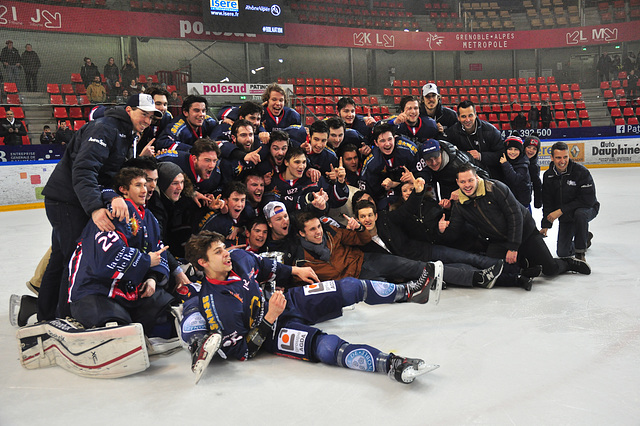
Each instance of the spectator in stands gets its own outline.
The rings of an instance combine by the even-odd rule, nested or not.
[[[25,52],[22,53],[21,61],[25,74],[26,90],[30,92],[37,92],[37,77],[38,71],[41,66],[41,62],[39,58],[37,53],[33,50],[31,44],[26,44],[25,48]]]
[[[18,78],[19,69],[21,66],[21,57],[17,49],[13,47],[13,40],[6,40],[6,47],[4,47],[0,53],[0,62],[2,62],[5,71],[4,74],[5,82],[12,82],[17,84]]]
[[[445,138],[459,149],[467,152],[477,161],[481,163],[483,168],[488,171],[493,178],[500,179],[502,175],[499,160],[504,153],[504,145],[500,133],[492,124],[477,117],[474,103],[468,100],[459,103],[457,111],[459,122],[447,130]]]
[[[144,88],[143,86],[138,84],[138,81],[136,77],[135,79],[131,79],[128,86],[126,87],[129,92],[131,96],[144,92]]]
[[[420,115],[426,115],[435,120],[438,126],[438,131],[443,134],[447,127],[453,126],[457,121],[457,115],[455,111],[442,105],[438,87],[433,83],[428,83],[422,87],[422,104],[420,110]]]
[[[130,84],[131,80],[137,80],[139,76],[137,68],[135,63],[130,56],[126,56],[125,63],[122,67],[121,72],[121,80],[125,85],[125,86]]]
[[[4,145],[23,145],[22,137],[27,135],[26,127],[22,121],[15,118],[14,112],[11,110],[7,110],[5,119],[0,120],[0,137],[4,137]]]
[[[130,94],[128,89],[127,88],[123,88],[121,94],[121,96],[118,96],[116,99],[116,103],[119,105],[125,104],[127,99],[130,97]]]
[[[598,75],[601,82],[609,80],[609,71],[611,64],[612,60],[605,51],[601,55],[597,64]]]
[[[94,76],[91,84],[87,88],[87,95],[90,102],[95,104],[102,103],[106,101],[106,90],[101,81],[101,76]]]
[[[513,130],[523,130],[527,128],[527,117],[525,116],[523,111],[519,111],[516,116],[515,115],[511,121],[511,126]]]
[[[108,101],[117,103],[118,99],[122,97],[122,87],[120,81],[115,81],[112,88],[107,91]]]
[[[56,142],[65,145],[71,141],[74,132],[69,128],[67,123],[65,120],[61,120],[58,125],[58,128],[55,135]]]
[[[101,76],[97,66],[93,63],[89,57],[84,57],[84,64],[81,68],[80,74],[85,87],[88,87],[94,81],[94,77],[97,76],[101,79]]]
[[[549,128],[552,119],[552,115],[550,106],[547,100],[543,100],[542,103],[540,110],[540,118],[542,123],[542,127],[545,128]]]
[[[531,129],[537,130],[539,122],[540,116],[539,104],[537,103],[533,103],[528,115],[528,119],[529,123]]]
[[[627,91],[626,95],[628,100],[632,100],[632,97],[635,97],[637,94],[638,86],[637,88],[638,82],[638,75],[636,75],[635,70],[636,69],[631,69],[628,74],[627,77],[628,82]]]
[[[169,105],[169,112],[175,117],[179,116],[181,113],[181,108],[183,100],[181,98],[176,90],[175,90],[171,92],[171,96],[168,103]]]
[[[55,136],[51,131],[50,126],[46,125],[44,125],[42,134],[40,136],[40,143],[43,144],[52,144],[57,143]]]
[[[112,57],[110,57],[105,65],[104,64],[103,72],[109,91],[113,90],[117,81],[119,84],[120,74],[119,67],[115,63],[115,59]]]
[[[146,83],[144,86],[144,92],[146,93],[153,88],[161,87],[158,84],[154,83],[153,79],[151,76],[147,76],[146,79]]]

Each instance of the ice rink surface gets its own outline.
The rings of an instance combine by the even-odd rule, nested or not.
[[[0,277],[0,341],[0,425],[175,425],[179,424],[348,425],[640,425],[640,199],[634,189],[640,181],[640,168],[612,169],[592,169],[601,206],[600,214],[590,225],[595,237],[586,257],[594,272],[589,276],[569,274],[550,279],[537,278],[530,293],[518,288],[446,289],[438,306],[407,304],[376,306],[359,305],[353,310],[345,310],[344,317],[321,324],[320,328],[354,343],[365,343],[406,356],[420,357],[442,367],[405,386],[384,376],[288,359],[264,353],[249,362],[215,360],[195,387],[188,354],[185,350],[167,357],[152,357],[149,370],[127,378],[98,380],[79,377],[58,367],[29,371],[20,366],[15,331],[7,319],[10,294],[30,294],[25,285],[50,242],[50,228],[43,209],[0,213]],[[546,240],[555,254],[555,232]],[[540,211],[534,214],[539,225]]]

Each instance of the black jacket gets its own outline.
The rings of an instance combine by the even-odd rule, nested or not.
[[[581,164],[569,160],[566,173],[559,174],[552,162],[549,168],[543,175],[542,195],[543,199],[543,218],[541,224],[542,228],[551,228],[552,224],[546,218],[548,214],[560,208],[563,213],[558,220],[562,222],[569,222],[573,220],[574,211],[578,208],[587,208],[592,207],[599,211],[600,204],[597,200],[594,182],[588,169]]]
[[[443,157],[443,165],[438,171],[431,170],[426,166],[426,161],[422,158],[418,162],[416,167],[418,171],[417,175],[424,178],[428,183],[431,176],[433,184],[438,183],[440,187],[440,195],[441,199],[446,199],[450,198],[450,194],[459,188],[456,182],[458,169],[464,164],[469,163],[473,165],[479,177],[484,178],[489,178],[489,174],[483,167],[483,165],[478,162],[468,153],[459,149],[454,145],[445,141],[439,141]],[[444,160],[444,155],[448,156],[448,160]]]
[[[39,69],[41,67],[41,63],[37,53],[34,51],[27,51],[25,50],[22,55],[21,62],[25,73],[36,73]]]
[[[465,229],[465,222],[473,225],[478,231],[480,236],[492,243],[500,244],[508,250],[517,251],[522,242],[538,231],[529,210],[517,201],[507,186],[502,182],[490,179],[486,180],[479,179],[476,196],[471,199],[458,190],[459,200],[453,203],[450,224],[444,234],[453,237],[458,237]]]
[[[484,169],[488,171],[492,178],[501,180],[502,176],[499,160],[505,152],[504,145],[500,132],[490,123],[476,118],[477,126],[475,132],[471,134],[466,133],[460,121],[446,131],[446,140],[453,144],[459,149],[463,151],[478,150],[481,154],[481,162]]]
[[[521,155],[514,160],[508,159],[506,163],[501,163],[502,170],[504,175],[504,184],[505,182],[516,198],[523,206],[528,207],[531,202],[531,191],[532,187],[531,180],[529,173],[529,159],[522,152]]]
[[[453,126],[458,120],[457,113],[453,110],[447,107],[444,107],[440,101],[436,108],[434,116],[429,116],[432,118],[438,123],[442,125],[446,129]],[[428,115],[425,107],[423,103],[420,103],[420,115]]]
[[[56,166],[43,191],[43,195],[47,198],[53,200],[81,206],[89,216],[93,211],[103,207],[101,196],[101,187],[110,186],[113,178],[127,158],[133,142],[134,134],[131,119],[123,107],[116,107],[105,112],[105,116],[89,123],[76,132],[67,147],[61,161]]]
[[[538,152],[536,155],[529,159],[529,174],[533,189],[534,207],[538,208],[542,207],[542,182],[540,176],[540,168],[538,164]]]
[[[24,123],[20,120],[15,117],[13,123],[11,123],[6,119],[0,119],[0,137],[4,137],[4,145],[23,145],[22,136],[26,136],[27,132]],[[13,132],[9,132],[9,129],[13,129]]]

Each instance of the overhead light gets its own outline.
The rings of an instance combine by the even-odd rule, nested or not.
[[[222,83],[228,82],[230,81],[228,77],[226,77],[219,82]]]
[[[280,58],[278,60],[279,63],[283,63],[284,61],[284,59]]]

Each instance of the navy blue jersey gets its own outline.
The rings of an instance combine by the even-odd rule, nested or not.
[[[285,106],[279,116],[274,116],[269,109],[265,109],[265,113],[263,115],[262,125],[266,131],[270,132],[274,130],[282,130],[288,127],[301,124],[301,118],[299,113],[293,109]]]
[[[88,295],[97,294],[116,299],[120,302],[135,301],[140,297],[140,286],[149,275],[155,277],[158,286],[170,274],[166,254],[162,252],[162,259],[159,265],[151,267],[148,253],[157,251],[164,246],[160,238],[160,228],[153,214],[142,207],[136,208],[131,200],[126,200],[129,210],[130,221],[124,222],[114,219],[115,231],[101,232],[91,219],[85,227],[69,265],[69,302],[76,301]]]
[[[188,151],[196,140],[200,138],[210,138],[212,139],[218,123],[213,117],[206,115],[202,126],[198,128],[192,127],[185,119],[184,114],[170,122],[155,143],[156,149],[166,149],[182,151]]]
[[[426,140],[435,138],[438,134],[437,124],[435,120],[427,116],[419,116],[416,125],[410,125],[406,122],[395,125],[395,116],[388,119],[387,122],[396,126],[394,134],[403,135],[413,142],[418,146]]]
[[[308,161],[308,166],[319,170],[322,174],[322,176],[326,176],[325,173],[331,171],[331,166],[337,168],[339,164],[338,158],[335,152],[329,147],[325,147],[319,154],[313,153],[307,155]]]
[[[265,188],[265,202],[276,200],[283,202],[290,213],[299,210],[306,211],[315,209],[310,205],[312,199],[310,194],[320,191],[321,187],[329,196],[329,201],[328,206],[335,208],[340,207],[346,203],[349,194],[349,190],[346,183],[342,184],[337,183],[329,184],[322,176],[316,184],[306,176],[293,180],[285,180],[281,174],[273,176],[271,184]]]
[[[389,202],[401,193],[399,186],[387,192],[381,185],[386,178],[390,178],[392,181],[399,182],[403,171],[403,165],[410,171],[414,172],[417,161],[417,148],[409,141],[400,138],[396,138],[395,148],[389,157],[385,156],[376,145],[372,150],[372,152],[365,161],[362,168],[359,185],[361,189],[370,193],[377,202],[389,197]],[[383,203],[381,205],[384,209],[387,205]]]
[[[288,281],[291,275],[291,267],[278,263],[270,258],[264,258],[244,250],[231,250],[232,270],[225,281],[206,279],[200,282],[191,284],[187,287],[189,291],[185,305],[192,303],[191,298],[198,298],[199,309],[206,322],[207,328],[211,331],[219,331],[223,337],[223,342],[220,349],[225,357],[243,360],[247,359],[249,354],[246,340],[246,336],[250,329],[259,325],[262,321],[266,312],[266,299],[259,284],[273,279],[277,281],[283,280]]]
[[[354,121],[351,125],[346,125],[351,129],[355,130],[361,134],[368,142],[371,137],[372,128],[367,125],[364,120],[363,116],[357,114]]]

